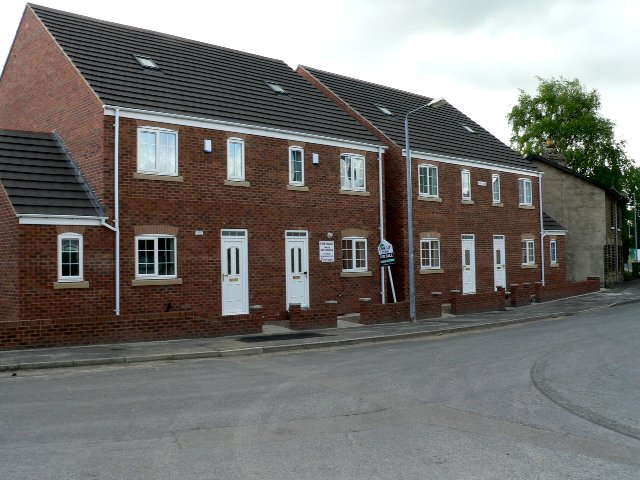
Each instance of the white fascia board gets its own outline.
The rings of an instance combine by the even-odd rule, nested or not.
[[[233,122],[222,121],[184,115],[150,111],[105,105],[104,110],[105,115],[114,116],[116,107],[120,110],[120,117],[162,123],[238,133],[303,142],[307,142],[324,145],[349,148],[371,152],[378,152],[379,148],[386,149],[387,147],[382,144],[378,145],[348,140],[286,130],[269,127],[250,125]]]
[[[19,220],[19,224],[36,225],[70,225],[93,226],[102,226],[105,219],[106,222],[107,217],[78,216],[66,215],[50,215],[28,214],[19,214],[17,216]]]
[[[462,158],[452,157],[434,154],[419,152],[411,150],[411,157],[417,159],[458,165],[508,173],[512,173],[535,177],[540,177],[542,172],[524,169],[520,169],[512,167],[507,167],[503,165],[484,162]],[[405,149],[402,149],[402,156],[406,157]]]
[[[544,233],[545,236],[553,235],[560,236],[565,236],[567,231],[565,230],[545,230]]]

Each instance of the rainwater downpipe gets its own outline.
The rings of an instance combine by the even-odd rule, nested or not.
[[[383,184],[382,161],[382,147],[378,147],[378,166],[379,194],[379,216],[380,224],[379,228],[380,232],[380,242],[384,241],[384,216],[383,193]],[[386,303],[385,287],[385,267],[381,265],[381,303],[384,304]]]
[[[114,154],[114,216],[115,238],[115,315],[120,316],[120,241],[119,218],[119,133],[120,111],[119,107],[115,107],[115,117]]]
[[[541,172],[538,176],[539,196],[539,211],[540,221],[541,253],[541,280],[542,286],[545,286],[545,262],[544,249],[545,251],[544,239],[545,235],[543,219],[543,213],[542,190],[542,176]]]

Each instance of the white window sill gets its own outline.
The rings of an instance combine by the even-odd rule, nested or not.
[[[444,273],[444,270],[442,269],[426,268],[424,268],[419,270],[420,275],[435,274],[440,274]]]
[[[308,186],[296,185],[288,185],[287,188],[287,190],[294,191],[309,191],[309,187]]]
[[[534,210],[534,206],[533,205],[525,204],[521,204],[520,203],[519,208],[524,209]]]
[[[537,264],[521,264],[521,268],[524,269],[534,269],[538,268]]]
[[[53,282],[53,289],[85,289],[90,287],[89,281],[60,281],[58,282]]]
[[[425,196],[419,195],[418,198],[419,201],[436,202],[442,202],[442,201],[441,197]]]
[[[492,206],[497,207],[504,207],[504,204],[502,203],[492,203]]]
[[[558,268],[560,265],[557,263],[551,263],[550,266],[552,268]]]
[[[224,181],[224,185],[228,186],[241,187],[250,187],[250,182],[246,181],[236,180],[228,180],[228,179]]]
[[[370,192],[364,191],[351,190],[347,190],[341,189],[340,192],[341,195],[345,195],[362,196],[370,196]]]
[[[182,285],[182,278],[159,278],[155,279],[148,278],[150,279],[135,279],[131,281],[131,286],[151,286],[174,285]]]
[[[472,205],[476,203],[472,200],[466,200],[465,199],[461,200],[462,205],[463,204],[470,205]]]
[[[371,277],[373,272],[369,271],[363,271],[355,272],[343,271],[340,276],[344,278],[359,277]]]
[[[147,180],[157,181],[174,182],[183,182],[184,178],[181,176],[166,174],[156,174],[138,173],[134,173],[133,176],[134,179]]]

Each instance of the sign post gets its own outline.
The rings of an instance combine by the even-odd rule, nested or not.
[[[390,266],[396,263],[392,244],[387,241],[383,239],[378,247],[378,253],[380,258],[380,262],[382,267],[387,267],[392,293],[394,303],[397,303],[396,295]]]

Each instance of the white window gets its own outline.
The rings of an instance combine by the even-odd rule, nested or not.
[[[174,131],[163,129],[145,127],[138,129],[138,155],[137,166],[138,172],[163,175],[177,175],[178,163],[178,134]]]
[[[470,171],[466,170],[462,170],[461,174],[462,192],[462,200],[467,201],[471,201],[471,178]]]
[[[497,204],[501,203],[500,179],[500,176],[497,174],[493,174],[492,177],[492,186],[493,204]]]
[[[532,183],[530,179],[519,178],[519,205],[533,205],[532,198]]]
[[[83,280],[83,239],[82,235],[74,233],[63,233],[58,236],[58,280],[61,282],[74,282]]]
[[[428,165],[421,165],[418,167],[419,179],[419,195],[430,197],[438,197],[438,170],[436,166]]]
[[[440,241],[437,239],[422,239],[420,243],[421,269],[440,269]]]
[[[350,272],[363,271],[367,271],[367,240],[364,238],[349,237],[342,240],[342,253],[343,271]]]
[[[136,278],[176,278],[177,274],[176,245],[176,238],[173,236],[161,235],[144,235],[136,237]]]
[[[346,190],[353,190],[364,191],[366,187],[365,178],[365,158],[359,155],[343,154],[340,158],[340,171],[341,189]]]
[[[298,147],[290,147],[289,152],[289,183],[292,185],[297,185],[301,186],[304,185],[304,152],[302,148]]]
[[[556,240],[551,240],[550,243],[550,263],[555,264],[557,264],[557,244]]]
[[[229,180],[244,181],[245,177],[245,161],[244,142],[242,139],[234,138],[230,138],[227,143],[227,177]]]
[[[522,265],[531,265],[535,264],[535,249],[534,240],[524,240],[522,243]]]

